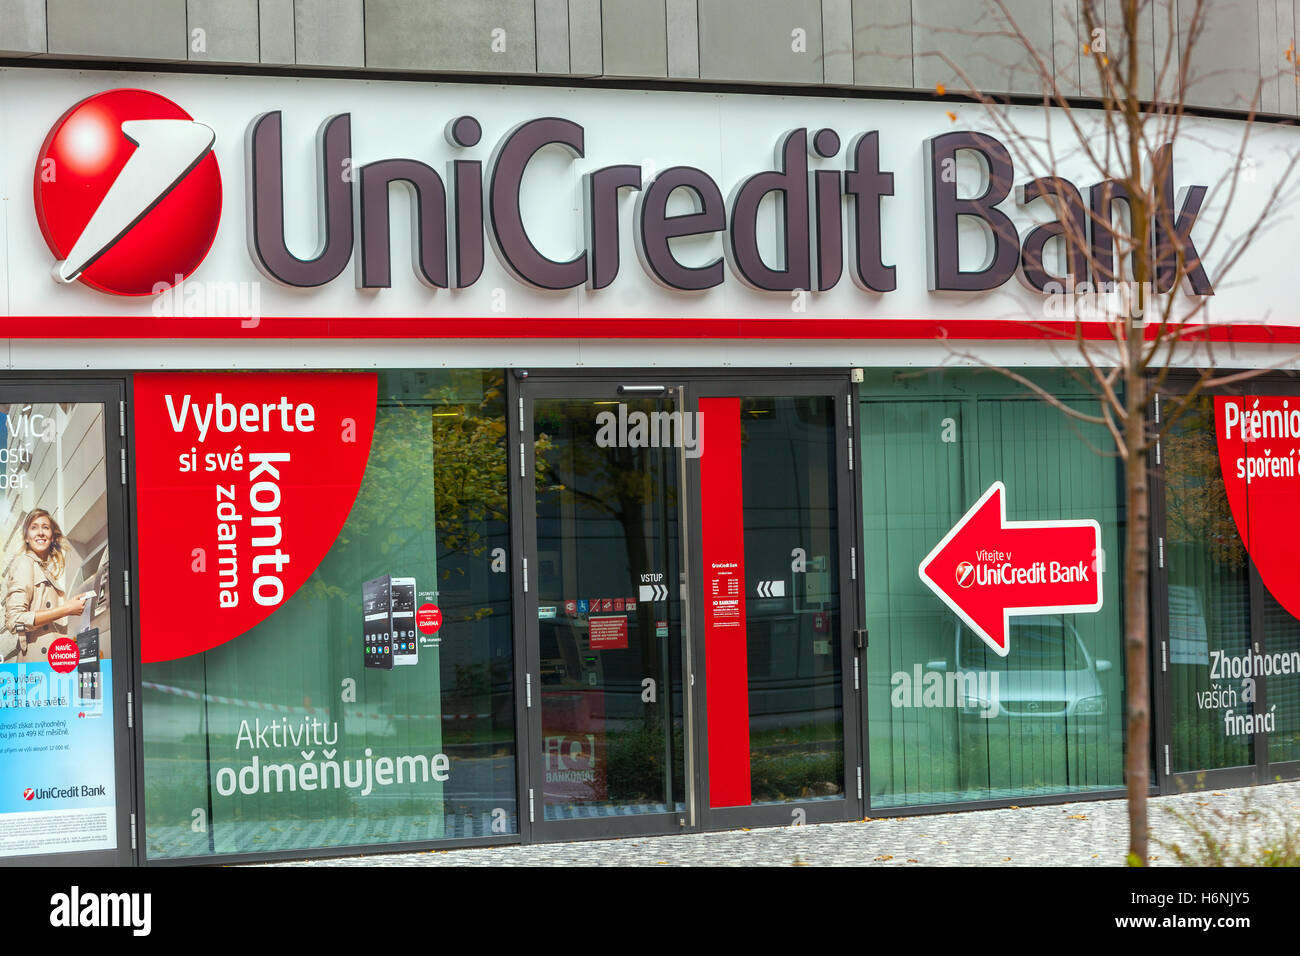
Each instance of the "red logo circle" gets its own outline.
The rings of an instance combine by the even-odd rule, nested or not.
[[[69,673],[78,666],[80,657],[77,643],[72,639],[65,637],[60,637],[51,642],[47,652],[47,661],[53,670],[58,673]]]
[[[35,791],[31,788],[26,788],[23,792],[24,800],[29,801],[33,800],[35,795]]]
[[[212,146],[216,135],[170,100],[149,91],[120,88],[91,96],[72,107],[53,125],[39,153],[34,176],[34,200],[37,219],[48,246],[57,259],[55,278],[68,283],[77,279],[98,290],[117,295],[148,295],[160,292],[193,273],[206,256],[214,240],[221,213],[221,178]]]
[[[442,615],[440,610],[435,604],[427,603],[419,608],[416,615],[416,623],[421,632],[425,634],[434,634],[439,630],[442,624]]]
[[[964,560],[957,565],[954,572],[957,584],[964,588],[969,588],[975,583],[975,569],[973,563]]]

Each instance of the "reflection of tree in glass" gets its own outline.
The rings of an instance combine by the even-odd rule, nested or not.
[[[621,526],[630,575],[629,592],[634,594],[639,573],[659,569],[653,559],[670,561],[676,556],[668,554],[667,521],[676,509],[675,459],[670,448],[604,447],[597,444],[596,412],[587,402],[561,409],[539,402],[535,407],[535,418],[538,508],[559,510],[559,501],[569,494],[580,509],[611,518]],[[628,414],[639,411],[649,414],[671,410],[671,404],[648,400],[627,402]],[[654,641],[641,641],[642,655],[646,673],[656,673],[658,649]],[[642,633],[653,633],[653,605],[644,601],[638,605],[638,623]],[[548,462],[555,481],[543,481],[543,462]],[[655,543],[661,544],[662,553],[655,553]],[[553,436],[562,436],[558,447]]]
[[[1216,440],[1213,397],[1198,398],[1187,410],[1178,425],[1167,437],[1168,450],[1164,460],[1168,498],[1168,535],[1171,544],[1203,544],[1216,562],[1236,571],[1245,564],[1246,554],[1227,499]]]
[[[491,522],[507,522],[508,477],[502,376],[486,381],[480,402],[465,403],[464,389],[454,382],[431,389],[422,396],[381,403],[376,413],[375,434],[363,482],[352,510],[334,546],[341,553],[363,541],[369,554],[390,555],[428,535],[436,542],[439,579],[466,574],[464,563],[447,560],[455,555],[485,557]],[[327,584],[317,573],[310,583],[324,592],[342,596],[347,592]],[[472,612],[473,619],[492,613],[489,607]],[[538,482],[545,483],[546,472],[539,462]]]

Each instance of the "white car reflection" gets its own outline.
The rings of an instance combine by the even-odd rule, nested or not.
[[[1006,717],[1010,719],[1076,718],[1090,724],[1102,722],[1108,708],[1099,675],[1112,669],[1110,660],[1092,658],[1073,624],[1060,615],[1014,617],[1010,632],[1011,651],[1003,660],[961,621],[956,624],[954,646],[958,687],[979,688],[977,692],[967,691],[965,700],[957,702],[963,716]],[[931,660],[925,665],[928,672],[949,673],[948,660]],[[988,678],[989,671],[998,671],[996,682]]]

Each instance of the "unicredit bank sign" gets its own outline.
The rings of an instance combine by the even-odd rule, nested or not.
[[[32,183],[33,215],[10,205],[8,299],[11,316],[238,317],[253,297],[266,317],[461,318],[465,337],[494,316],[606,318],[612,335],[625,317],[934,319],[1047,318],[1045,303],[1063,283],[1103,280],[1066,256],[1048,192],[1064,193],[1075,207],[1105,216],[1117,198],[1077,156],[1038,170],[1017,159],[1015,143],[989,133],[982,109],[935,104],[813,98],[201,76],[139,76],[134,87],[93,75],[7,69],[0,76],[12,131],[4,176],[11,197]],[[1157,291],[1211,297],[1216,320],[1261,321],[1270,311],[1269,283],[1284,297],[1285,253],[1263,235],[1232,282],[1219,286],[1211,237],[1222,219],[1221,246],[1255,223],[1268,200],[1269,156],[1280,173],[1295,131],[1269,127],[1253,133],[1257,190],[1239,189],[1225,213],[1227,163],[1241,134],[1239,123],[1205,120],[1178,146],[1161,187],[1177,213],[1170,223],[1155,223],[1156,241],[1194,251],[1181,282],[1172,258],[1158,271]],[[1017,109],[1027,135],[1042,134],[1042,110]],[[1113,254],[1107,230],[1092,229],[1093,260]]]

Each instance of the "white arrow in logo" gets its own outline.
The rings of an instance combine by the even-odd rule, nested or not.
[[[215,131],[210,127],[191,120],[154,119],[125,121],[121,125],[122,133],[137,146],[108,190],[64,261],[57,263],[53,271],[54,277],[63,283],[72,283],[88,267],[111,248],[185,177],[211,149],[215,141]]]

